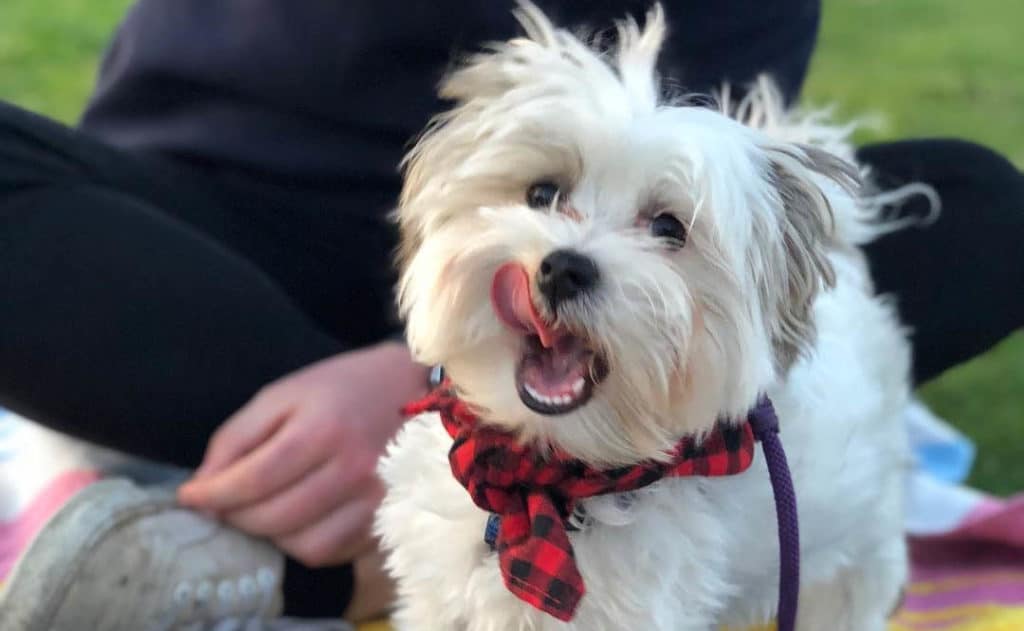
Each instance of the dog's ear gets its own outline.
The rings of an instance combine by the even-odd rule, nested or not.
[[[815,328],[811,312],[814,300],[823,287],[834,287],[835,273],[827,254],[835,244],[835,219],[828,197],[815,181],[815,173],[830,179],[851,194],[855,194],[860,185],[858,172],[854,166],[826,151],[811,146],[789,145],[769,149],[769,180],[777,191],[782,208],[778,218],[782,244],[774,258],[775,268],[768,271],[771,287],[766,289],[766,305],[777,365],[781,371],[787,370],[802,352],[814,342]]]

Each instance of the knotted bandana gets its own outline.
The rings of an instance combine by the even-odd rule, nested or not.
[[[445,428],[455,440],[448,455],[454,477],[468,490],[476,506],[500,516],[500,527],[496,541],[500,569],[507,588],[518,598],[563,621],[571,620],[585,591],[565,523],[578,500],[608,493],[622,493],[640,489],[665,477],[733,475],[745,471],[752,462],[755,442],[750,423],[720,424],[700,442],[692,438],[682,438],[666,462],[648,462],[601,471],[574,459],[544,454],[518,442],[514,436],[482,425],[466,403],[460,400],[447,382],[423,399],[405,407],[405,414],[414,415],[429,411],[439,412]]]

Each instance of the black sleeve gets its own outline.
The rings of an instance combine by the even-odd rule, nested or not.
[[[660,59],[661,71],[687,91],[706,93],[727,81],[741,88],[763,73],[773,76],[790,103],[798,97],[816,41],[820,18],[820,0],[662,0],[669,27],[669,35]],[[628,12],[640,20],[653,2],[646,0],[542,0],[539,4],[554,20],[566,25],[587,25],[594,28],[604,28]]]

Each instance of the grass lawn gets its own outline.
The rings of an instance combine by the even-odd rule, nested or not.
[[[864,142],[918,136],[956,136],[985,144],[1010,157],[1020,167],[1024,167],[1024,13],[1024,1],[1002,0],[825,0],[825,17],[820,42],[806,90],[807,99],[816,103],[836,103],[841,115],[880,114],[886,123],[879,129],[860,134]],[[980,454],[971,483],[1000,495],[1024,490],[1024,334],[1018,333],[989,353],[951,371],[921,389],[921,396],[939,413],[957,425],[977,442]]]
[[[1024,166],[1024,2],[1005,0],[826,0],[821,41],[805,94],[814,103],[837,103],[842,115],[880,114],[887,124],[859,136],[862,141],[919,136],[956,136],[988,144]],[[69,122],[75,119],[91,87],[99,53],[129,0],[1,0],[0,5],[0,98]],[[971,482],[984,489],[1002,494],[1024,489],[1024,335],[1018,334],[988,354],[954,370],[920,390],[924,399],[978,442],[980,458]]]

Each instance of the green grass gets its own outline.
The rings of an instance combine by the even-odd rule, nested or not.
[[[824,23],[805,94],[812,103],[836,103],[840,116],[855,117],[878,114],[884,123],[877,129],[864,130],[857,138],[865,142],[919,136],[956,136],[985,144],[1010,157],[1019,166],[1024,165],[1024,9],[1024,1],[1003,0],[826,0]],[[980,456],[970,482],[999,495],[1024,490],[1024,334],[1018,333],[989,353],[951,371],[921,389],[923,399],[977,442]]]
[[[99,57],[114,27],[129,4],[128,0],[0,0],[0,98],[68,122],[76,119],[92,86]]]
[[[1024,166],[1024,1],[1003,0],[826,0],[824,28],[806,91],[807,99],[816,103],[837,103],[842,116],[882,115],[887,124],[861,133],[858,140],[871,141],[914,136],[957,136],[990,145]],[[112,28],[129,3],[125,0],[0,0],[0,98],[68,122],[75,120],[89,92],[98,59]],[[992,352],[950,372],[921,390],[923,399],[969,434],[979,444],[979,461],[971,482],[984,489],[1002,494],[1024,489],[1024,335],[1018,334]]]

